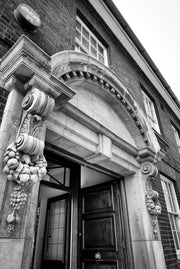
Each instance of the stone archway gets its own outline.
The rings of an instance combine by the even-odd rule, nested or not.
[[[157,216],[160,212],[160,206],[158,202],[158,193],[152,190],[151,181],[155,177],[157,172],[156,163],[161,160],[163,155],[156,137],[152,129],[148,124],[144,114],[128,89],[126,89],[119,79],[111,70],[100,63],[95,59],[83,53],[71,51],[65,51],[52,56],[51,62],[52,74],[62,81],[76,92],[75,96],[69,101],[69,104],[65,104],[62,110],[69,115],[73,114],[73,118],[82,122],[87,126],[93,127],[104,136],[104,147],[89,158],[84,158],[89,162],[100,165],[118,172],[125,177],[124,184],[124,191],[127,197],[127,205],[129,217],[133,251],[135,263],[135,268],[165,268],[165,264],[158,226]],[[116,137],[111,134],[115,132],[107,132],[106,128],[97,128],[84,117],[81,115],[91,116],[85,108],[83,108],[77,100],[73,102],[73,98],[78,98],[82,92],[86,93],[86,91],[90,92],[98,96],[113,107],[119,118],[119,125],[121,120],[124,125],[122,131],[128,132],[133,140],[129,139],[124,142],[120,133]],[[111,153],[109,148],[113,145],[117,146],[120,151],[116,161],[112,158],[115,154],[112,149]],[[155,209],[150,211],[145,201],[150,198]],[[157,250],[160,254],[161,258],[157,259],[153,254]],[[115,162],[120,169],[119,170],[113,165]],[[104,152],[108,147],[108,152]]]
[[[158,156],[160,151],[160,147],[156,137],[154,133],[148,123],[144,114],[144,113],[132,95],[129,91],[122,83],[116,75],[108,68],[92,57],[83,53],[72,51],[64,51],[56,54],[52,56],[51,61],[51,69],[54,76],[55,76],[73,89],[79,87],[98,92],[98,94],[102,96],[114,107],[118,114],[120,118],[123,122],[134,140],[137,148],[139,152],[139,156],[143,155],[147,155],[151,153],[146,153],[147,149],[153,152]]]

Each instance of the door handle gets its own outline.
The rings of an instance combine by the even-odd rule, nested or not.
[[[99,264],[97,263],[101,260],[102,256],[100,252],[96,252],[94,256],[97,264]]]

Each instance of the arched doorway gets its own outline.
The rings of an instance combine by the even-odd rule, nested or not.
[[[108,268],[133,268],[133,255],[136,251],[137,242],[142,241],[139,245],[139,250],[143,249],[144,239],[131,239],[136,235],[132,233],[137,216],[132,212],[133,199],[137,199],[137,211],[141,206],[148,218],[143,199],[145,195],[145,186],[141,179],[141,162],[143,158],[159,151],[159,146],[153,133],[149,127],[141,110],[129,92],[109,69],[99,63],[94,59],[84,54],[73,52],[62,52],[52,57],[52,74],[74,90],[75,94],[68,102],[61,98],[61,102],[56,101],[56,108],[49,116],[47,120],[46,143],[53,151],[69,160],[79,164],[79,185],[74,186],[74,198],[70,201],[73,208],[70,220],[69,250],[66,251],[67,263],[63,265],[72,269],[81,268]],[[90,168],[90,176],[85,178],[85,184],[83,187],[83,171],[88,174]],[[132,194],[134,185],[139,193]],[[107,184],[105,175],[109,175],[110,177]],[[101,243],[104,238],[104,245]],[[140,216],[142,222],[141,226],[144,222]],[[142,226],[142,231],[146,228]]]

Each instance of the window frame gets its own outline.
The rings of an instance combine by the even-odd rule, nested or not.
[[[75,34],[75,51],[80,51],[92,56],[93,57],[103,64],[107,66],[108,66],[107,48],[102,44],[102,43],[96,36],[81,19],[77,14],[76,17],[76,24],[77,26],[77,21],[81,26],[81,30],[78,29],[76,25],[76,33],[78,32],[80,37],[80,39],[78,39],[77,34]],[[96,51],[97,53],[97,58],[92,52],[92,50]],[[100,59],[101,56],[104,60],[103,63]],[[100,48],[103,49],[103,53],[100,52]],[[88,42],[88,47],[86,47],[85,43],[87,44]],[[87,36],[89,33],[89,39]],[[84,43],[83,45],[83,41],[84,39]],[[83,33],[84,30],[84,35]],[[94,41],[94,45],[93,43]],[[96,43],[96,47],[95,45]]]
[[[170,180],[166,177],[161,174],[160,173],[161,182],[163,190],[165,200],[168,214],[170,224],[174,242],[175,248],[178,259],[180,259],[180,210],[178,202],[177,197],[175,190],[174,182]],[[174,229],[172,226],[172,221],[173,223]],[[174,233],[175,235],[176,233],[176,239],[175,237]],[[169,189],[166,187],[169,186]],[[178,248],[177,246],[178,243]]]
[[[178,150],[180,154],[180,136],[178,128],[177,129],[175,125],[171,123],[171,124],[173,131],[175,139],[178,149]]]
[[[144,105],[146,113],[147,118],[150,125],[154,130],[160,134],[161,134],[160,126],[159,123],[156,111],[154,102],[149,96],[143,88],[141,90],[142,92]]]

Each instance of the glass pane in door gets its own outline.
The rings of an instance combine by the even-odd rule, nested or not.
[[[46,245],[45,260],[54,260],[60,261],[64,264],[64,257],[65,237],[65,229],[66,209],[66,200],[64,199],[62,200],[54,201],[50,203],[48,214],[48,223]]]

